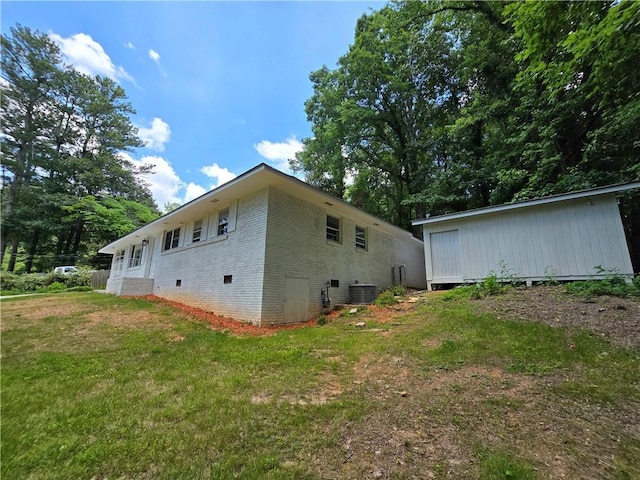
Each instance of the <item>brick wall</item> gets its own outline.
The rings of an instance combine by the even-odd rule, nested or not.
[[[141,296],[151,294],[153,290],[154,279],[141,277],[120,277],[107,280],[107,285],[106,289],[107,293],[113,293],[124,296]]]
[[[322,314],[321,291],[326,281],[333,279],[339,281],[339,287],[330,289],[332,305],[349,302],[349,285],[356,282],[374,284],[381,290],[392,285],[392,267],[397,263],[394,239],[391,235],[376,229],[374,225],[359,225],[367,228],[367,251],[355,247],[355,222],[351,219],[333,213],[330,205],[325,209],[295,197],[273,187],[269,191],[269,212],[268,216],[263,307],[263,324],[284,322],[285,277],[309,279],[309,318]],[[341,218],[341,241],[337,243],[326,239],[326,217],[327,213]],[[424,254],[420,243],[414,248],[418,255]]]
[[[265,245],[265,229],[267,214],[267,190],[264,189],[238,200],[235,230],[223,236],[178,248],[165,252],[156,252],[154,271],[155,282],[154,294],[239,320],[259,323],[262,307],[261,295],[263,282],[263,269]],[[231,275],[231,283],[224,283],[224,277]],[[185,223],[185,231],[189,228]],[[225,208],[224,204],[218,208]]]

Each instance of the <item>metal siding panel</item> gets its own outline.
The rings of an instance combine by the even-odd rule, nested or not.
[[[437,235],[459,229],[459,273],[462,278],[472,280],[484,278],[492,270],[500,274],[499,262],[501,257],[505,260],[508,272],[526,279],[542,280],[550,274],[566,279],[590,277],[595,274],[593,267],[599,264],[608,269],[615,268],[619,273],[630,274],[632,270],[621,220],[615,198],[580,199],[557,205],[547,205],[515,211],[498,213],[475,218],[467,218],[436,225],[428,225],[431,247],[427,264],[439,260],[438,251],[450,256],[443,244],[446,237]],[[436,283],[439,276],[451,274],[452,265],[448,259],[445,265],[433,266],[433,277]]]
[[[460,268],[460,248],[458,230],[445,232],[431,233],[431,243],[433,273],[434,281],[448,281],[454,279],[461,279],[462,275]]]

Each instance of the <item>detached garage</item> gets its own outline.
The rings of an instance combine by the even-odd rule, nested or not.
[[[633,275],[633,269],[616,198],[617,192],[640,188],[640,181],[630,184],[606,187],[456,213],[413,221],[413,225],[423,226],[427,286],[429,290],[438,285],[480,281],[493,273],[518,279],[527,283],[551,279],[558,280],[577,280],[604,277],[613,272],[622,275]]]

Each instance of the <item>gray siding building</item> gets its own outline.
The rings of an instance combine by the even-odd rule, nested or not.
[[[553,280],[578,280],[605,277],[613,273],[632,276],[633,270],[616,197],[618,192],[640,187],[640,181],[631,184],[606,187],[468,211],[412,221],[413,225],[423,226],[426,276],[428,289],[438,285],[481,281],[492,273],[519,279],[529,284],[535,281]]]

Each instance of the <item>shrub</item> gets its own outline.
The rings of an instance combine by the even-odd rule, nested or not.
[[[504,285],[500,283],[495,273],[491,272],[483,281],[480,285],[481,285],[481,289],[484,294],[489,296],[494,295],[501,293],[504,288]]]
[[[53,272],[45,274],[40,273],[22,274],[17,274],[9,272],[2,272],[0,276],[0,288],[3,294],[13,294],[29,292],[46,292],[63,290],[68,288],[81,287],[90,287],[91,283],[91,270],[81,268],[77,274],[69,275],[54,274]]]
[[[398,303],[393,287],[381,292],[375,300],[374,302],[376,306],[381,307],[390,306]]]
[[[621,275],[614,274],[606,278],[597,280],[574,281],[565,285],[565,290],[568,294],[589,298],[589,297],[605,295],[623,297],[636,297],[640,298],[640,276],[636,276],[631,283]]]
[[[449,300],[462,297],[463,298],[479,299],[488,296],[496,295],[504,291],[504,289],[508,286],[500,282],[500,281],[494,272],[492,272],[480,283],[458,286],[446,293],[444,299]]]
[[[40,291],[48,292],[52,292],[65,290],[67,289],[66,285],[62,282],[60,282],[56,281],[40,289]]]
[[[406,287],[403,285],[394,285],[388,290],[391,290],[395,296],[403,296],[406,292]]]

